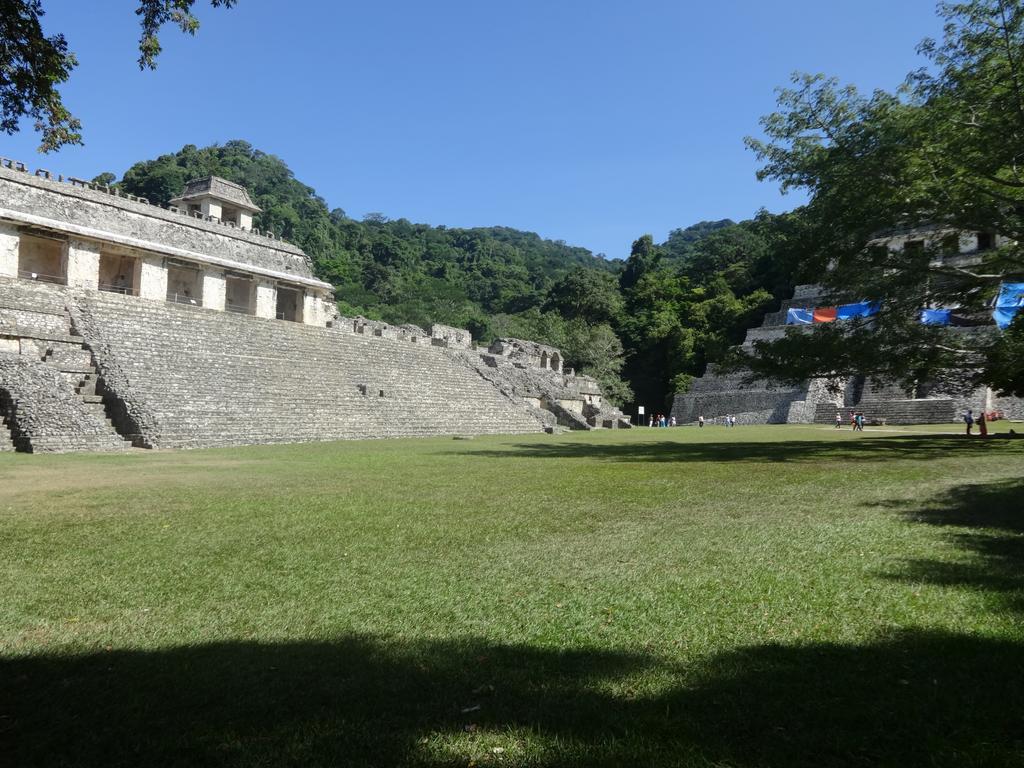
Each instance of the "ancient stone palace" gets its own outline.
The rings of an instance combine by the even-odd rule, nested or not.
[[[505,339],[477,347],[467,330],[438,325],[427,329],[340,317],[329,284],[315,278],[310,260],[300,248],[252,225],[260,210],[243,187],[216,176],[193,180],[166,207],[99,185],[0,160],[0,450],[47,451],[176,448],[406,436],[489,434],[628,426],[621,413],[604,405],[596,381],[564,367],[561,351],[523,340]]]

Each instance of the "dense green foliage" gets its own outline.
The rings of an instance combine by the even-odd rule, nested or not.
[[[132,166],[119,183],[127,191],[163,203],[178,195],[187,180],[213,173],[245,185],[262,212],[255,223],[300,245],[312,258],[317,275],[334,284],[341,313],[423,326],[437,322],[469,328],[477,339],[510,336],[529,338],[561,347],[567,364],[598,378],[612,401],[623,405],[636,400],[660,411],[674,390],[742,337],[744,328],[791,288],[796,217],[761,214],[748,223],[714,222],[674,231],[664,245],[656,245],[650,236],[641,237],[628,262],[608,261],[582,248],[540,238],[536,234],[500,227],[466,229],[431,226],[371,213],[358,222],[339,209],[330,210],[314,190],[297,180],[284,162],[240,140],[201,149],[190,145],[177,152]]]
[[[797,426],[617,430],[563,435],[397,440],[118,455],[0,455],[0,695],[4,766],[119,768],[146,766],[311,766],[757,768],[928,766],[932,768],[1019,768],[1024,759],[1019,702],[1024,698],[1024,521],[1021,510],[1024,440],[959,438],[920,430],[850,432]]]
[[[780,111],[763,119],[766,140],[749,140],[764,163],[761,176],[811,193],[804,215],[816,253],[807,266],[816,265],[837,300],[880,299],[884,307],[876,322],[837,329],[823,327],[771,344],[761,344],[757,359],[744,361],[762,373],[793,381],[816,375],[867,373],[900,381],[910,387],[923,380],[970,380],[986,383],[1009,392],[1020,392],[1024,358],[1011,362],[1010,343],[994,333],[987,337],[916,328],[919,308],[935,304],[983,314],[1001,279],[1024,279],[1024,174],[1020,169],[1020,148],[1024,130],[1024,4],[1010,0],[973,0],[961,3],[939,3],[939,11],[946,21],[943,41],[925,41],[920,48],[929,65],[911,75],[898,93],[875,92],[868,97],[821,76],[796,76],[795,87],[780,91]],[[895,252],[875,244],[880,233],[934,225],[1004,236],[1006,243],[968,264],[940,259],[944,247]]]

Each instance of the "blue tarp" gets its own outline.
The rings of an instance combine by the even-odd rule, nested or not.
[[[845,320],[857,317],[868,317],[878,313],[880,305],[876,302],[869,302],[865,301],[852,304],[842,305],[837,308],[837,320]]]
[[[922,309],[920,320],[923,325],[938,325],[945,326],[950,324],[951,314],[951,310],[947,309]]]
[[[1024,304],[1024,283],[1003,283],[996,303],[996,307],[993,313],[993,318],[1000,329],[1006,329]]]
[[[813,320],[813,310],[800,308],[792,308],[787,310],[786,324],[812,324]]]

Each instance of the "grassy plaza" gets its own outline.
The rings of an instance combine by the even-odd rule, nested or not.
[[[120,455],[0,456],[0,752],[10,766],[302,765],[721,766],[904,765],[1006,766],[1024,763],[1024,440],[962,439],[953,426],[852,431],[816,426],[649,429],[572,434],[358,442]]]

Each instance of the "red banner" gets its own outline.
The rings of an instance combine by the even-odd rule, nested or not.
[[[813,322],[817,323],[830,322],[835,322],[837,315],[837,308],[833,306],[834,307],[815,308],[813,312]]]

